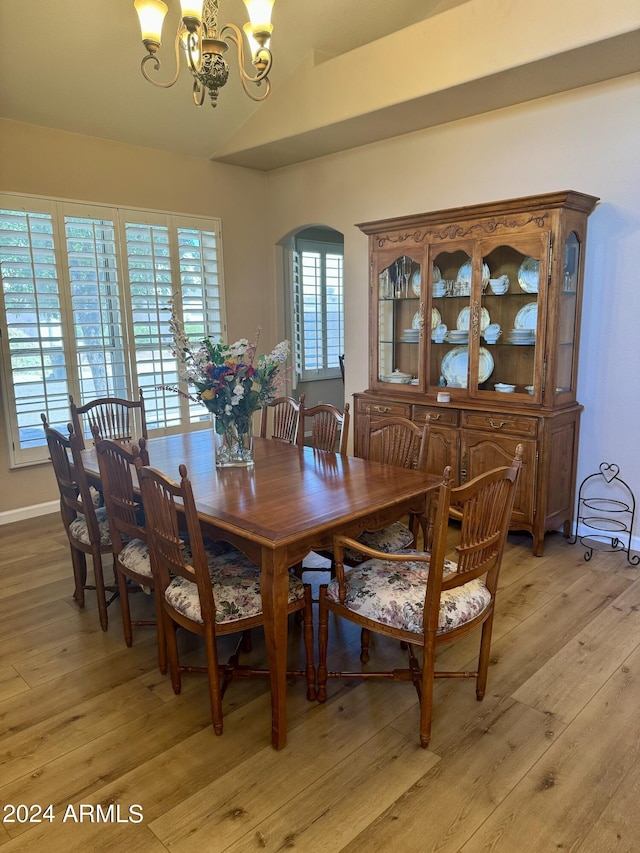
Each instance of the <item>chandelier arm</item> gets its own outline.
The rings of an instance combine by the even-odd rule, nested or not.
[[[200,80],[196,77],[193,84],[193,100],[195,105],[199,107],[203,106],[206,89],[205,86],[201,84]]]
[[[272,66],[272,55],[268,48],[260,48],[260,55],[265,67],[258,69],[255,76],[250,75],[244,68],[244,44],[241,31],[233,24],[225,24],[220,31],[220,36],[235,45],[238,53],[238,62],[243,89],[250,98],[256,101],[264,101],[270,93],[271,85],[268,76]],[[260,86],[264,80],[266,90],[258,96],[248,88],[248,84],[254,84]]]
[[[180,38],[183,29],[182,24],[179,24],[175,39],[175,65],[176,69],[174,78],[167,82],[162,82],[155,79],[150,75],[145,66],[149,61],[153,61],[154,71],[158,72],[161,62],[157,56],[153,53],[148,54],[141,60],[141,72],[146,80],[159,88],[170,88],[176,83],[180,72],[179,56],[180,44]]]

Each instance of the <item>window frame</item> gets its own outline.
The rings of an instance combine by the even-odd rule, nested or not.
[[[156,280],[150,285],[155,297],[158,324],[149,328],[157,333],[157,341],[148,345],[162,356],[170,350],[168,297],[165,306],[160,305],[166,295],[177,290],[176,309],[181,317],[184,303],[193,323],[201,304],[201,322],[205,334],[226,337],[226,310],[224,286],[221,219],[214,217],[195,216],[116,205],[87,203],[80,201],[11,193],[0,193],[0,208],[29,214],[44,214],[51,217],[51,240],[60,316],[61,339],[66,377],[57,384],[66,383],[66,393],[58,392],[55,407],[50,410],[45,391],[40,402],[37,394],[26,398],[27,407],[32,401],[31,417],[35,418],[35,406],[46,413],[52,425],[63,429],[69,419],[68,394],[80,404],[87,402],[82,393],[80,356],[82,352],[75,335],[76,322],[71,281],[75,267],[71,266],[66,227],[70,224],[65,217],[113,222],[117,283],[127,397],[136,400],[138,387],[145,388],[137,356],[142,349],[136,347],[134,313],[131,296],[133,287],[128,261],[126,225],[152,225],[167,229],[168,290],[160,296]],[[7,316],[5,312],[5,290],[0,287],[0,373],[10,468],[18,468],[47,462],[48,452],[45,437],[28,447],[21,445],[13,362],[17,348],[11,346]],[[154,388],[155,395],[146,396],[149,433],[158,435],[210,427],[210,416],[203,407],[170,390],[160,390],[147,382],[146,389]],[[164,399],[177,416],[153,428],[155,405],[160,413],[166,412],[161,404]],[[34,353],[44,354],[42,328],[37,310],[31,307],[37,326]],[[36,295],[42,279],[34,273],[29,280]],[[102,296],[97,286],[94,310],[102,312]],[[188,258],[189,231],[194,231],[193,258]],[[27,250],[33,264],[34,248],[31,241]],[[189,390],[184,382],[175,382],[184,393]],[[166,324],[159,314],[166,306]],[[96,349],[103,347],[101,336]],[[41,362],[40,373],[44,374],[45,368]]]

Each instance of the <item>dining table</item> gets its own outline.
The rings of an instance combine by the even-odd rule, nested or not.
[[[254,466],[217,468],[214,461],[213,430],[207,429],[149,438],[147,443],[150,465],[179,483],[179,464],[186,465],[201,523],[206,532],[235,546],[260,567],[265,639],[271,689],[272,745],[278,750],[286,745],[287,641],[288,630],[287,607],[290,568],[300,563],[309,552],[331,549],[334,534],[357,536],[365,530],[381,529],[409,513],[424,513],[431,495],[439,486],[443,477],[271,439],[254,438]],[[88,476],[100,478],[95,448],[91,447],[81,453]]]

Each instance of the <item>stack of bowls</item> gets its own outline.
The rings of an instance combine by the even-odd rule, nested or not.
[[[464,344],[468,343],[469,333],[469,329],[451,329],[447,334],[446,338],[450,343],[459,344]]]
[[[434,281],[432,287],[432,291],[433,297],[437,298],[445,296],[447,289],[447,285],[444,280]]]
[[[512,384],[502,383],[495,383],[494,387],[496,391],[506,393],[511,393],[515,392],[516,386]]]
[[[489,286],[493,294],[497,295],[501,295],[505,293],[509,289],[510,281],[507,275],[503,275],[498,278],[489,280]]]
[[[492,344],[496,343],[502,332],[499,324],[495,323],[490,323],[483,332],[483,336],[487,344]]]

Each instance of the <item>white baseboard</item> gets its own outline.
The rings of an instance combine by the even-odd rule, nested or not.
[[[49,514],[60,511],[60,505],[59,500],[55,500],[49,502],[22,507],[12,510],[0,512],[0,526],[27,519]]]

